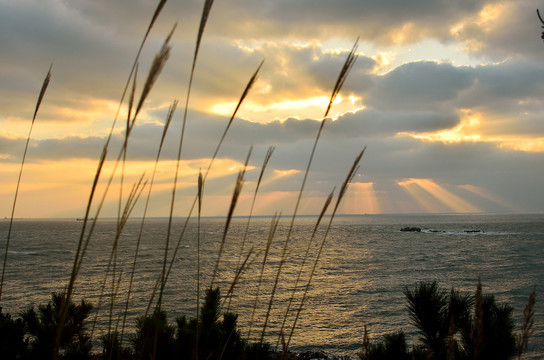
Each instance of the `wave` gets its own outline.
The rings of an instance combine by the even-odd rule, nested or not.
[[[36,251],[10,251],[12,250],[8,251],[8,254],[19,255],[36,255],[39,253]]]

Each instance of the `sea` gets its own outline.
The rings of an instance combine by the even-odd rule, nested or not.
[[[512,305],[516,334],[520,329],[529,295],[536,285],[536,300],[533,332],[525,359],[544,359],[544,235],[544,214],[427,214],[423,215],[367,215],[324,217],[318,225],[318,217],[298,216],[290,228],[292,217],[237,217],[227,226],[226,218],[174,219],[168,236],[168,219],[135,219],[127,221],[118,237],[118,222],[114,219],[99,219],[90,234],[88,225],[82,237],[83,222],[75,219],[14,219],[7,260],[4,284],[0,307],[13,316],[30,307],[48,303],[52,293],[62,291],[68,284],[80,238],[87,244],[75,285],[74,301],[90,301],[95,306],[86,326],[95,340],[110,329],[123,330],[125,342],[135,331],[137,318],[145,314],[150,302],[153,309],[157,297],[153,294],[163,269],[170,269],[162,298],[162,307],[172,324],[178,316],[194,317],[208,287],[219,286],[223,298],[220,310],[238,313],[238,324],[242,337],[255,341],[262,336],[274,347],[289,340],[289,348],[296,351],[319,350],[332,355],[347,355],[353,358],[362,349],[365,326],[370,341],[378,341],[386,334],[401,330],[406,334],[409,346],[418,343],[418,334],[410,319],[403,291],[423,282],[437,281],[441,288],[448,291],[452,288],[474,294],[480,279],[484,294],[493,294],[497,302]],[[4,254],[9,220],[0,220],[0,250]],[[419,227],[421,232],[400,231],[406,227]]]

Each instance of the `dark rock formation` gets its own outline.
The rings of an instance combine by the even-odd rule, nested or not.
[[[406,227],[404,228],[403,228],[399,231],[415,232],[421,232],[421,228],[417,227]]]

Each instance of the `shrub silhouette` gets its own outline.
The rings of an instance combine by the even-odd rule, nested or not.
[[[509,305],[497,304],[493,295],[482,295],[480,287],[475,297],[469,294],[459,292],[452,288],[450,292],[440,289],[436,282],[421,282],[413,289],[405,288],[404,293],[408,302],[408,310],[413,324],[417,329],[420,336],[421,349],[432,359],[488,359],[492,360],[511,359],[516,352],[516,340],[514,334],[514,325],[512,317],[513,308]],[[474,316],[470,312],[475,305]],[[477,301],[480,296],[482,301]]]
[[[2,358],[7,360],[24,358],[26,354],[28,343],[25,339],[25,334],[23,321],[20,319],[13,320],[10,314],[6,314],[2,313],[2,309],[0,306],[0,354],[2,354]]]
[[[507,304],[497,304],[493,295],[484,295],[482,298],[482,323],[483,327],[480,341],[482,345],[478,353],[478,359],[487,359],[500,360],[513,358],[517,351],[516,340],[514,333],[514,323],[512,317],[513,308]],[[474,358],[475,352],[474,345],[467,341],[466,344],[466,358]],[[470,334],[466,333],[462,336],[465,339],[469,338]],[[474,329],[474,324],[472,324],[471,331]]]
[[[177,319],[177,343],[181,358],[192,358],[198,351],[198,358],[205,359],[240,359],[246,348],[246,344],[241,337],[240,332],[237,328],[237,320],[238,316],[230,312],[223,313],[223,321],[220,320],[220,310],[221,300],[219,288],[209,289],[206,292],[205,299],[200,310],[200,315],[199,320],[193,319],[187,321],[185,315]]]
[[[61,312],[62,306],[66,298],[64,293],[52,293],[52,300],[45,305],[38,305],[37,313],[33,306],[21,314],[24,330],[28,338],[28,358],[33,359],[53,359],[57,335],[61,317]],[[86,331],[85,322],[92,308],[91,304],[82,300],[80,304],[76,305],[72,301],[68,304],[60,338],[59,349],[59,358],[68,359],[89,359],[92,348],[92,344],[89,336]]]
[[[175,353],[175,345],[174,341],[175,331],[175,327],[167,323],[167,316],[165,312],[156,308],[151,315],[139,317],[136,324],[136,333],[131,341],[138,359],[169,359],[174,357]]]
[[[102,348],[102,359],[107,360],[118,360],[133,359],[133,353],[129,347],[122,346],[117,332],[111,332],[113,333],[108,333],[100,337]]]
[[[447,353],[450,348],[451,343],[447,339],[454,339],[455,335],[460,335],[462,339],[462,344],[454,344],[454,351],[458,353],[457,346],[465,348],[470,338],[471,314],[470,310],[474,303],[473,297],[469,294],[459,292],[452,288],[450,292],[438,288],[438,284],[435,280],[434,282],[423,282],[419,284],[413,289],[405,288],[404,293],[407,299],[408,303],[407,307],[413,324],[417,328],[423,348],[432,355],[432,357],[437,359],[446,358]]]
[[[384,335],[382,341],[376,344],[371,345],[368,350],[368,354],[364,352],[359,352],[358,357],[362,360],[387,360],[391,359],[402,360],[407,360],[411,358],[407,349],[407,345],[404,332],[402,331],[396,332]]]

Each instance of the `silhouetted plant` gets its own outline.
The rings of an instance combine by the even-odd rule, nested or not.
[[[523,312],[524,318],[524,322],[522,325],[521,330],[517,338],[518,355],[518,359],[521,359],[523,352],[527,351],[528,343],[529,339],[532,335],[534,331],[533,327],[534,321],[534,307],[536,300],[536,285],[535,285],[532,292],[530,293],[527,305],[525,307]]]
[[[113,333],[108,333],[101,336],[100,339],[102,346],[102,353],[101,355],[103,360],[127,360],[133,358],[133,353],[129,347],[122,346],[120,339],[120,335],[115,332],[111,332]]]
[[[52,293],[52,300],[45,305],[39,305],[37,313],[33,306],[21,314],[25,332],[29,340],[29,358],[34,359],[49,359],[53,358],[57,334],[57,331],[60,325],[60,319],[63,318],[62,331],[60,335],[59,350],[59,357],[67,359],[83,359],[90,358],[90,354],[92,349],[92,344],[86,330],[85,322],[92,308],[91,304],[83,300],[77,305],[70,301],[66,307],[63,307],[66,298],[65,293]],[[61,314],[61,309],[65,309],[65,314]]]
[[[175,350],[175,344],[174,339],[175,331],[175,327],[168,324],[166,312],[156,309],[151,315],[139,317],[136,323],[136,333],[132,339],[132,343],[138,359],[147,359],[151,360],[168,359],[174,358]]]
[[[419,334],[421,335],[420,340],[425,348],[429,350],[434,358],[439,358],[444,352],[444,348],[445,340],[448,334],[448,326],[446,324],[448,305],[448,297],[446,292],[438,287],[437,281],[430,283],[421,282],[414,290],[406,288],[404,293],[408,301],[408,308],[411,320],[417,329]]]
[[[359,359],[364,360],[387,360],[391,359],[400,360],[407,360],[411,358],[408,349],[404,332],[402,331],[396,332],[384,335],[382,341],[376,344],[369,345],[368,348],[358,354]]]
[[[0,306],[0,354],[2,354],[2,359],[8,360],[15,359],[21,359],[26,355],[28,343],[25,339],[24,325],[21,319],[12,319],[10,314],[6,314],[2,313],[2,309]]]
[[[211,288],[206,291],[205,299],[201,309],[198,323],[194,318],[189,321],[183,316],[177,319],[177,339],[178,349],[182,358],[193,358],[197,351],[199,359],[240,359],[245,349],[245,343],[241,338],[240,332],[237,328],[237,315],[229,312],[223,314],[223,321],[220,320],[220,312],[221,298],[219,288],[211,289]]]
[[[408,308],[412,322],[420,332],[421,350],[426,351],[430,359],[488,359],[492,360],[511,359],[516,352],[516,339],[514,335],[514,325],[512,317],[513,308],[509,305],[497,304],[493,295],[482,295],[480,284],[475,297],[468,294],[459,292],[452,288],[449,294],[439,288],[437,282],[426,283],[422,282],[412,290],[407,288],[404,291],[408,301]],[[470,313],[473,305],[475,306],[474,316]],[[415,353],[413,357],[418,358]]]
[[[245,360],[267,360],[273,358],[270,346],[270,344],[266,343],[256,342],[247,345],[245,351]]]
[[[467,357],[471,359],[476,358],[482,360],[490,359],[493,360],[511,359],[516,353],[517,348],[514,332],[514,323],[512,317],[513,308],[507,304],[497,304],[493,295],[482,295],[482,322],[481,345],[478,354],[475,354],[473,345],[467,341]],[[469,334],[464,334],[464,338],[468,338]]]

